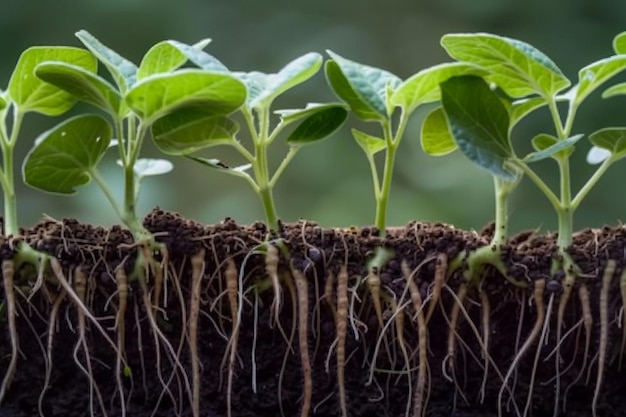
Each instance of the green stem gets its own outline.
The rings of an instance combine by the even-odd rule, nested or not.
[[[272,176],[271,180],[269,182],[269,187],[273,189],[278,179],[282,174],[285,169],[291,161],[295,156],[300,148],[296,146],[291,146],[285,158],[281,162],[279,166]]]
[[[122,213],[120,210],[116,200],[111,191],[97,169],[93,168],[89,172],[89,173],[96,183],[115,212],[120,219],[124,219]]]
[[[592,189],[607,170],[613,163],[616,160],[611,156],[603,161],[603,162],[578,192],[573,199],[571,203],[571,210],[574,211],[576,210],[582,201],[587,195],[591,189]]]
[[[540,190],[546,197],[552,205],[555,211],[558,211],[560,208],[560,202],[556,196],[545,182],[524,162],[518,159],[513,159],[512,162],[515,166],[521,169],[524,173]]]
[[[13,124],[10,137],[7,142],[3,141],[2,145],[3,161],[3,177],[2,182],[4,194],[4,226],[6,235],[16,235],[19,230],[17,215],[17,201],[15,189],[14,168],[14,149],[22,124],[24,114],[14,107],[13,118]]]
[[[571,204],[571,189],[570,180],[569,157],[565,157],[557,159],[559,165],[560,177],[561,200],[559,210],[557,210],[558,218],[558,237],[557,244],[561,253],[566,248],[571,245],[573,230],[573,210]]]
[[[255,180],[258,187],[258,193],[265,211],[267,225],[274,230],[278,230],[278,220],[273,195],[273,189],[269,179],[269,170],[267,152],[269,121],[269,114],[268,109],[262,109],[257,113],[259,120],[259,133],[254,143],[255,155],[254,162],[252,163],[255,176]]]
[[[508,198],[512,188],[508,181],[494,176],[495,202],[495,228],[493,237],[491,243],[498,248],[506,243],[508,235]]]

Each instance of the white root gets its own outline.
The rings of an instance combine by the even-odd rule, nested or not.
[[[117,267],[115,278],[116,277],[118,301],[118,306],[116,318],[117,348],[118,352],[116,354],[116,380],[120,396],[121,412],[122,417],[126,416],[126,406],[124,398],[124,389],[120,369],[124,368],[124,374],[128,373],[129,368],[122,365],[123,360],[125,356],[125,314],[127,306],[128,294],[128,285],[127,278],[123,263]]]
[[[486,292],[481,288],[479,292],[479,295],[481,303],[482,333],[484,349],[483,353],[484,365],[484,373],[480,393],[480,402],[483,403],[485,398],[486,388],[488,377],[489,357],[488,353],[490,329],[490,305],[489,298]]]
[[[393,312],[397,336],[397,341],[401,351],[405,364],[407,370],[408,388],[409,395],[407,397],[407,402],[405,414],[408,417],[410,412],[410,397],[413,390],[412,386],[411,369],[409,357],[404,336],[404,321],[405,317],[404,313],[404,309],[408,303],[402,305],[402,298],[398,304],[395,299],[391,298],[389,303]]]
[[[232,258],[228,258],[226,262],[227,265],[225,273],[227,293],[230,307],[232,322],[232,327],[231,336],[226,349],[226,353],[229,353],[229,359],[227,383],[227,416],[232,417],[232,389],[234,369],[240,327],[239,314],[239,304],[238,300],[239,296],[238,279],[238,275],[236,266]]]
[[[599,304],[600,314],[600,334],[598,360],[598,371],[594,395],[592,401],[592,413],[593,417],[597,417],[597,404],[599,397],[603,378],[606,359],[608,340],[608,328],[609,324],[608,317],[608,302],[610,285],[616,268],[616,264],[615,260],[608,260],[604,270],[602,281],[602,286],[600,292]]]
[[[290,274],[285,274],[284,282],[288,289],[291,298],[292,308],[292,325],[290,334],[288,344],[285,350],[285,355],[284,355],[279,376],[278,389],[278,399],[281,416],[285,416],[282,405],[282,383],[285,370],[287,363],[289,352],[293,350],[292,346],[297,326],[296,322],[297,318],[298,306],[296,291],[293,281],[293,279]]]
[[[463,303],[467,294],[468,288],[467,284],[464,281],[460,286],[456,295],[455,296],[455,301],[450,314],[448,339],[447,343],[448,349],[447,354],[443,361],[444,364],[447,363],[447,371],[442,367],[445,378],[454,383],[456,392],[456,394],[460,394],[466,403],[467,401],[460,387],[456,378],[456,335],[457,337],[456,329],[458,324],[460,311],[463,307]]]
[[[302,273],[292,266],[291,269],[295,279],[298,302],[298,324],[299,346],[304,383],[303,384],[303,402],[301,412],[301,417],[308,417],[311,406],[311,402],[313,385],[311,370],[311,366],[308,349],[308,284],[306,278]]]
[[[429,303],[429,307],[425,319],[426,323],[428,323],[440,298],[442,288],[445,282],[447,270],[448,261],[447,254],[443,253],[439,253],[437,257],[435,268],[435,272],[433,284],[432,296],[428,296],[432,299]]]
[[[189,322],[188,326],[189,332],[189,346],[192,370],[192,384],[193,390],[192,415],[195,417],[200,417],[200,361],[198,355],[198,322],[200,307],[200,302],[201,284],[204,273],[204,266],[205,250],[201,249],[198,253],[192,256],[190,260],[192,269],[191,278],[191,288],[189,314]]]
[[[556,345],[555,364],[556,383],[555,386],[555,397],[553,414],[557,415],[560,393],[560,366],[562,358],[561,359],[560,351],[563,323],[566,306],[570,298],[576,279],[576,274],[572,271],[567,270],[562,286],[563,291],[559,300],[559,305],[557,313]]]
[[[279,253],[277,247],[267,242],[266,247],[265,269],[266,273],[271,279],[274,292],[274,299],[272,302],[270,309],[273,313],[274,319],[279,326],[279,317],[282,306],[282,293],[278,275]]]
[[[13,260],[7,259],[2,261],[2,270],[4,290],[6,299],[7,313],[7,320],[11,346],[11,357],[0,388],[0,404],[1,404],[11,384],[17,364],[19,342],[16,326],[16,303],[14,289],[14,265]]]
[[[342,264],[338,277],[337,291],[336,327],[337,343],[336,351],[337,359],[337,375],[341,413],[342,417],[347,417],[346,393],[345,386],[345,377],[346,345],[348,318],[348,274],[346,265]]]
[[[537,318],[533,327],[528,337],[518,352],[508,370],[505,376],[499,391],[497,403],[498,405],[498,417],[502,417],[503,413],[502,406],[502,400],[503,394],[507,386],[508,381],[520,361],[526,352],[532,345],[539,334],[544,324],[545,312],[544,296],[545,284],[545,279],[537,279],[534,284],[534,290],[533,294],[537,311]]]

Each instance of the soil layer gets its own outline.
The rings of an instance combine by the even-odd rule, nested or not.
[[[559,258],[554,236],[524,232],[511,239],[501,252],[508,274],[507,278],[489,265],[468,278],[463,260],[467,254],[489,243],[492,227],[479,233],[460,230],[448,225],[413,222],[382,233],[373,227],[336,229],[323,228],[309,221],[281,225],[280,231],[270,232],[261,222],[242,227],[229,219],[209,227],[156,208],[143,222],[166,250],[145,253],[123,228],[104,229],[70,220],[46,219],[30,229],[22,230],[21,241],[58,259],[64,277],[78,295],[82,276],[86,290],[82,305],[61,285],[57,274],[24,263],[14,274],[19,349],[15,373],[0,407],[0,417],[63,416],[193,416],[195,402],[201,416],[271,416],[300,416],[306,407],[310,416],[457,416],[620,416],[626,411],[626,356],[624,344],[626,230],[623,226],[579,231],[568,251],[579,270],[571,286],[565,273],[551,267]],[[0,379],[10,367],[12,339],[7,312],[7,289],[0,285]],[[145,269],[143,258],[163,267],[163,280],[149,272],[145,288],[139,278]],[[1,260],[12,259],[17,239],[2,239]],[[122,315],[120,297],[120,269],[128,279],[128,297]],[[379,248],[390,249],[391,257],[376,265],[381,255]],[[198,304],[196,337],[193,330],[194,298]],[[279,256],[276,272],[270,267],[274,252]],[[191,277],[199,269],[201,275],[196,287]],[[444,268],[460,260],[459,269]]]

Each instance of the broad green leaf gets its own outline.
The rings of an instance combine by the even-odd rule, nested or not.
[[[422,125],[421,132],[421,146],[425,153],[434,156],[441,156],[452,152],[457,149],[457,145],[451,133],[444,109],[438,106],[427,115]]]
[[[363,150],[366,154],[370,155],[374,155],[382,150],[386,149],[386,143],[384,139],[370,135],[361,131],[357,129],[353,128],[351,131],[353,136],[357,143]]]
[[[147,176],[155,176],[165,174],[171,172],[173,169],[173,165],[170,161],[163,159],[139,158],[135,163],[133,167],[134,172],[138,181]],[[116,160],[117,164],[122,167],[124,166],[121,160]]]
[[[166,154],[175,155],[187,154],[211,146],[230,144],[234,141],[239,127],[236,122],[223,115],[207,114],[192,108],[188,109],[183,108],[157,120],[152,126],[152,135],[155,143],[160,150]]]
[[[244,172],[248,170],[253,166],[250,164],[246,164],[234,167],[230,167],[228,166],[218,159],[213,158],[209,158],[197,157],[189,155],[184,156],[199,163],[210,168],[223,171],[229,173],[240,176],[249,176]]]
[[[517,98],[537,93],[545,98],[551,97],[571,84],[570,82],[552,60],[540,51],[529,44],[513,39],[485,33],[476,33],[474,34],[449,34],[443,36],[441,43],[450,56],[458,60],[475,64],[484,68],[493,73],[488,78],[504,90],[512,97]]]
[[[626,31],[620,33],[614,37],[613,44],[613,48],[616,54],[626,54]]]
[[[626,56],[622,55],[618,55],[603,59],[595,62],[583,68],[579,72],[579,82],[576,88],[576,94],[574,102],[578,106],[588,95],[605,82],[626,69]]]
[[[513,102],[509,109],[510,121],[510,130],[522,119],[529,114],[535,110],[547,104],[548,103],[545,98],[541,97],[534,97],[530,98],[526,98],[517,100]]]
[[[397,88],[391,98],[392,105],[403,107],[408,113],[412,113],[419,105],[439,101],[441,96],[440,91],[439,84],[453,76],[472,74],[482,76],[488,73],[484,70],[472,64],[460,63],[444,63],[423,70],[410,77]]]
[[[531,142],[536,151],[530,153],[523,158],[523,161],[530,163],[542,160],[551,157],[568,157],[573,152],[575,143],[579,141],[584,135],[580,134],[561,140],[559,140],[554,136],[546,134],[539,134],[532,139]]]
[[[145,123],[149,124],[179,108],[189,107],[198,108],[216,114],[229,114],[236,110],[244,103],[246,96],[246,89],[243,83],[231,75],[222,73],[214,73],[202,70],[184,69],[171,73],[157,74],[144,79],[137,83],[126,95],[126,103]]]
[[[318,72],[322,64],[323,59],[321,55],[317,53],[308,53],[298,58],[285,65],[277,74],[268,74],[266,80],[265,87],[250,103],[250,107],[254,108],[265,107],[269,107],[270,103],[277,97],[286,91],[306,81]]]
[[[596,147],[609,151],[615,159],[620,159],[626,156],[626,128],[622,127],[615,128],[607,128],[601,129],[589,135],[590,142]]]
[[[395,91],[402,82],[400,78],[390,72],[377,68],[365,65],[346,59],[331,51],[326,51],[333,59],[326,62],[326,77],[334,91],[340,98],[348,103],[355,114],[364,120],[384,120],[391,116],[386,104],[388,91]]]
[[[103,44],[86,30],[80,30],[75,34],[84,45],[105,65],[115,81],[122,95],[131,87],[135,84],[137,77],[137,73],[138,69],[136,65]]]
[[[108,122],[100,116],[94,115],[80,115],[64,121],[49,131],[45,132],[36,139],[35,145],[26,157],[23,166],[24,181],[31,186],[48,192],[64,194],[74,194],[77,187],[87,184],[91,178],[90,172],[94,169],[107,149],[111,140],[112,130]]]
[[[626,95],[626,83],[619,83],[609,88],[603,92],[602,97],[603,98],[609,98],[620,95]]]
[[[246,105],[250,108],[252,107],[251,103],[255,101],[263,92],[266,89],[268,81],[268,76],[267,74],[255,71],[250,72],[233,72],[232,74],[243,82],[246,87],[247,91]]]
[[[161,41],[150,48],[143,58],[138,69],[137,75],[137,79],[140,80],[146,77],[154,74],[170,72],[178,68],[186,62],[188,58],[180,49],[173,44],[176,41]],[[197,44],[189,48],[196,48],[201,49],[210,43],[210,39],[204,39]]]
[[[292,146],[300,146],[321,140],[329,136],[341,127],[347,118],[348,112],[343,104],[328,104],[324,105],[310,106],[300,112],[303,117],[297,117],[302,121],[286,139],[287,143]],[[292,112],[291,117],[296,116]]]
[[[513,155],[508,135],[509,127],[509,119],[508,110],[496,93],[492,91],[482,78],[470,75],[465,75],[451,78],[441,84],[442,104],[447,117],[451,132],[460,149],[470,160],[491,173],[510,181],[515,180],[518,175],[504,167],[505,161]]]
[[[20,111],[25,112],[31,111],[53,116],[62,114],[71,108],[78,101],[74,96],[65,91],[38,78],[35,74],[35,68],[41,63],[47,61],[59,61],[78,66],[90,72],[95,72],[97,68],[97,61],[89,52],[83,49],[66,47],[32,47],[24,51],[20,57],[9,82],[8,91],[10,98]]]
[[[47,61],[36,66],[35,74],[43,80],[69,93],[77,99],[91,104],[111,114],[116,118],[120,109],[121,99],[120,95],[110,83],[96,74],[78,66],[61,62]]]
[[[227,67],[216,58],[202,50],[209,43],[204,40],[193,45],[189,45],[178,41],[170,40],[168,42],[186,56],[188,60],[204,70],[212,72],[217,72],[228,73],[229,71]]]

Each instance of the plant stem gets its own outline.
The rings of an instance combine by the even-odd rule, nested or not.
[[[495,203],[495,228],[491,243],[498,248],[506,243],[508,235],[508,198],[511,191],[514,186],[512,187],[509,182],[494,175]]]
[[[571,245],[573,230],[573,210],[571,204],[571,187],[570,180],[569,157],[557,158],[559,166],[560,176],[560,185],[561,197],[560,205],[557,211],[558,217],[558,235],[557,246],[562,253],[567,247]]]
[[[599,180],[602,176],[615,161],[612,154],[611,156],[603,161],[603,162],[578,192],[573,199],[571,203],[571,210],[574,211],[576,210],[582,201]]]
[[[6,142],[5,132],[3,132],[2,150],[3,156],[3,180],[2,182],[4,194],[4,231],[5,235],[17,235],[19,228],[17,214],[17,200],[15,191],[14,168],[14,149],[21,126],[24,114],[14,107],[13,118],[13,123],[10,138]]]
[[[258,189],[259,196],[265,211],[267,226],[274,230],[278,230],[278,219],[275,207],[273,195],[273,188],[269,178],[269,170],[267,154],[269,122],[269,113],[267,107],[258,111],[257,115],[259,120],[259,131],[254,142],[255,154],[255,159],[252,164]]]

